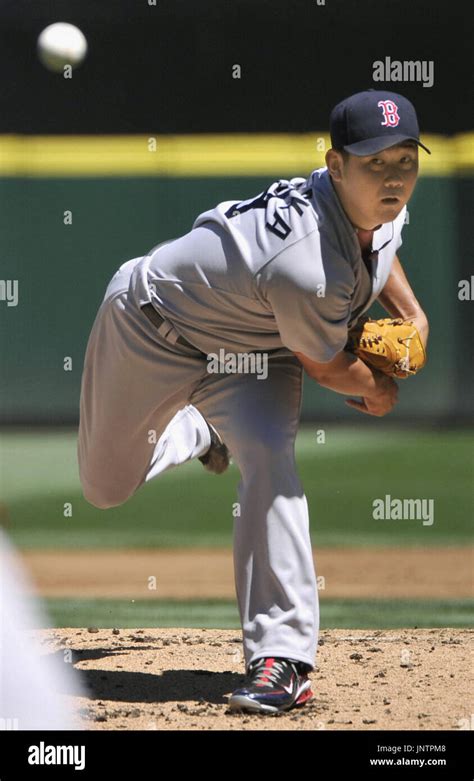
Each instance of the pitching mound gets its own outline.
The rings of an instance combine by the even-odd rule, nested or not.
[[[74,702],[78,723],[82,729],[99,730],[133,729],[182,730],[302,729],[315,730],[335,729],[350,730],[450,730],[469,729],[472,709],[472,631],[448,629],[400,630],[328,630],[321,633],[316,670],[310,675],[315,698],[302,708],[273,716],[230,713],[227,704],[228,695],[244,682],[241,635],[234,630],[194,629],[154,629],[96,630],[63,628],[39,631],[45,652],[62,656],[65,650],[72,651],[73,665],[78,670],[89,695]]]

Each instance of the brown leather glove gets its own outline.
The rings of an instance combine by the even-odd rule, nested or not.
[[[412,321],[388,318],[376,320],[363,316],[349,333],[345,350],[352,352],[368,365],[392,377],[403,378],[416,374],[426,363],[426,353],[418,331]]]

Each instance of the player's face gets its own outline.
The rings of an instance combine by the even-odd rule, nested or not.
[[[418,146],[412,142],[407,142],[368,156],[361,157],[350,155],[345,161],[342,157],[342,166],[338,189],[343,206],[352,222],[360,228],[369,229],[381,224],[393,221],[398,215],[411,196],[415,186],[418,173]]]

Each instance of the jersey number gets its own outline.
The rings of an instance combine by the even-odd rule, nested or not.
[[[303,215],[303,207],[310,207],[309,201],[290,184],[286,182],[276,182],[255,198],[247,201],[242,201],[232,205],[225,213],[226,218],[232,218],[251,209],[263,209],[267,210],[266,228],[280,239],[285,240],[290,234],[292,230],[291,226],[284,218],[280,211],[287,211],[291,208],[295,209],[299,216]]]

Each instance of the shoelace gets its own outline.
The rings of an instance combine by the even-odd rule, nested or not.
[[[277,684],[279,676],[284,673],[284,666],[282,662],[275,661],[271,668],[267,667],[265,659],[264,659],[257,665],[254,683],[265,686],[270,686],[273,684]]]

